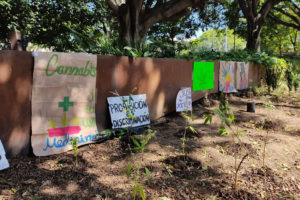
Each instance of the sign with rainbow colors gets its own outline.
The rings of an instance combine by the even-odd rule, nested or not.
[[[220,64],[219,81],[219,91],[226,93],[236,92],[235,85],[235,63],[233,62],[229,62],[221,61]]]

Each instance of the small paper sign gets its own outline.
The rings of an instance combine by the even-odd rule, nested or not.
[[[9,168],[9,164],[7,159],[6,158],[6,153],[2,144],[1,139],[0,141],[0,170],[1,170]]]
[[[149,112],[148,107],[146,100],[146,96],[147,95],[144,94],[140,95],[125,96],[113,97],[109,97],[107,98],[109,106],[110,116],[111,116],[112,128],[114,129],[118,128],[135,127],[150,124]]]
[[[178,92],[176,100],[176,112],[180,112],[188,110],[192,110],[192,101],[191,88],[189,87],[185,87],[187,88],[183,88]]]

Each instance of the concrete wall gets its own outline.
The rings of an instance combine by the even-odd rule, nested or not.
[[[106,97],[113,96],[110,91],[117,91],[121,95],[127,95],[131,92],[133,88],[138,87],[136,94],[146,93],[150,114],[151,121],[175,110],[175,102],[177,93],[181,87],[192,87],[192,78],[193,64],[194,60],[143,58],[135,58],[112,56],[98,56],[97,61],[97,80],[96,84],[97,90],[96,118],[99,131],[106,128],[110,128],[110,119]],[[31,104],[31,100],[30,102],[33,68],[33,58],[30,53],[26,52],[10,51],[0,51],[0,136],[9,157],[20,154],[28,154],[30,147]],[[215,61],[214,89],[192,93],[193,100],[197,100],[209,94],[218,92],[218,82],[220,63]],[[252,86],[259,84],[259,66],[250,65],[249,72],[249,79],[253,80]]]

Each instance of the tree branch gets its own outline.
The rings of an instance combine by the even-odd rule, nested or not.
[[[119,11],[119,7],[120,5],[125,3],[125,1],[123,0],[106,0],[106,1],[108,5],[112,10],[115,15],[118,16],[119,14],[118,15]]]
[[[292,23],[284,21],[280,19],[272,14],[269,16],[273,21],[274,21],[278,23],[287,27],[290,27],[295,29],[300,30],[300,23],[299,25]]]
[[[156,5],[151,9],[149,9],[148,13],[147,11],[143,17],[143,21],[146,27],[145,28],[149,27],[152,25],[165,19],[170,18],[176,15],[181,13],[186,9],[193,6],[206,3],[207,0],[172,0],[165,3],[160,3],[162,2],[158,0]]]
[[[273,7],[281,2],[285,1],[287,0],[266,0],[268,1],[264,3],[260,11],[259,10],[259,14],[261,14],[261,19],[264,20],[269,13]]]
[[[287,12],[282,9],[278,8],[275,8],[275,10],[279,12],[288,17],[296,23],[300,25],[300,20],[298,19],[297,18],[297,17]]]
[[[238,0],[239,2],[240,7],[246,19],[251,20],[253,19],[250,14],[249,9],[246,5],[246,2],[243,0]]]

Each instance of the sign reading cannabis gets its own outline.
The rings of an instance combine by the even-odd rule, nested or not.
[[[43,156],[60,153],[72,149],[71,141],[76,139],[79,145],[93,142],[97,132],[95,113],[96,76],[97,56],[80,53],[79,54],[57,53],[34,53],[35,62],[34,67],[32,97],[32,143],[33,151],[36,156]]]

